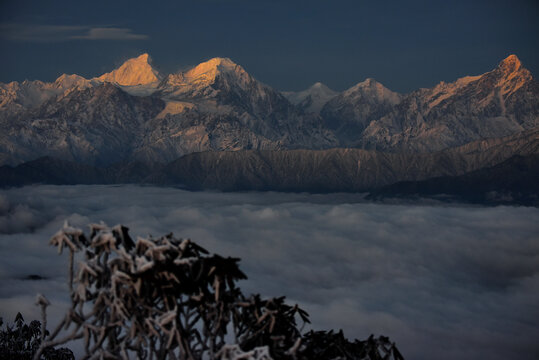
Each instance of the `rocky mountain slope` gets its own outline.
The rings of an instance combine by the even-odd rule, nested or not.
[[[13,167],[6,165],[0,167],[0,187],[25,186],[23,185],[38,184],[69,185],[80,184],[113,184],[140,183],[153,173],[160,171],[163,165],[157,164],[147,164],[139,162],[119,163],[114,164],[104,167],[100,167],[54,158],[49,156],[45,156]]]
[[[46,101],[59,95],[77,88],[84,88],[92,85],[92,82],[80,76],[63,74],[53,83],[46,83],[39,80],[30,81],[26,80],[20,83],[15,81],[7,84],[0,83],[0,120],[4,122],[13,117],[25,117],[24,112],[40,105]]]
[[[257,81],[240,66],[226,58],[214,58],[195,67],[188,71],[169,75],[162,81],[154,95],[166,101],[165,109],[148,123],[147,130],[141,145],[136,151],[136,158],[148,161],[158,158],[170,161],[188,153],[212,150],[216,151],[250,149],[319,148],[331,147],[336,143],[332,134],[322,127],[320,119],[316,116],[303,113],[289,102],[284,96],[270,87]]]
[[[389,153],[357,149],[299,150],[266,151],[252,150],[232,152],[207,152],[190,154],[168,164],[159,172],[146,179],[149,183],[182,185],[190,189],[214,189],[227,191],[248,190],[305,191],[317,192],[352,191],[365,191],[402,181],[417,181],[439,176],[455,176],[498,164],[515,155],[525,156],[539,153],[539,130],[535,129],[501,139],[483,140],[470,143],[464,146],[431,153],[416,154],[412,153]]]
[[[0,84],[0,164],[17,164],[48,155],[61,159],[103,166],[117,162],[168,163],[190,153],[210,151],[320,149],[347,147],[396,153],[429,153],[461,146],[481,139],[495,139],[537,128],[539,116],[539,85],[514,54],[503,60],[496,69],[479,76],[464,77],[452,83],[441,83],[430,89],[421,89],[408,94],[395,93],[373,79],[368,79],[337,95],[320,83],[303,92],[283,94],[256,80],[239,65],[226,58],[215,58],[181,72],[165,75],[155,70],[147,53],[127,61],[117,69],[92,79],[86,79],[76,75],[62,75],[53,83],[29,81]]]
[[[461,202],[465,201],[486,204],[518,204],[530,206],[539,206],[539,154],[516,155],[496,165],[480,169],[458,176],[442,176],[420,181],[405,181],[385,186],[372,192],[368,199],[379,200],[410,198],[410,199],[432,197],[438,199],[452,200]]]
[[[325,127],[333,132],[337,138],[339,147],[353,147],[394,152],[431,152],[462,145],[480,139],[502,137],[539,126],[539,84],[514,54],[500,62],[494,70],[478,76],[467,76],[450,83],[442,82],[432,88],[422,89],[406,94],[398,94],[388,89],[374,79],[368,79],[326,100],[319,99],[317,106]],[[298,93],[284,93],[288,98],[305,109],[304,99],[308,99],[312,88]]]
[[[250,150],[194,153],[186,155],[166,165],[148,165],[140,162],[120,163],[104,167],[89,166],[46,157],[14,167],[0,166],[0,186],[13,186],[36,183],[66,184],[115,183],[142,183],[179,186],[195,190],[209,189],[229,191],[246,190],[300,191],[319,192],[357,192],[372,191],[388,185],[406,181],[421,181],[437,177],[460,176],[501,164],[516,156],[525,157],[536,156],[539,152],[539,129],[527,131],[504,138],[476,141],[463,146],[432,153],[419,154],[405,153],[387,153],[357,149],[295,150],[280,150],[276,151]],[[511,180],[518,174],[524,178],[530,178],[521,171],[512,176],[501,171],[497,173],[485,172],[481,174],[495,174],[496,180],[486,176],[473,176],[467,182],[470,188],[487,188],[493,191],[508,178],[509,184],[502,189],[508,190],[515,181]],[[539,181],[533,186],[528,186],[527,194],[539,194]]]
[[[400,103],[403,96],[388,89],[374,79],[368,79],[343,92],[331,100],[322,108],[321,113],[325,126],[334,131],[339,141],[340,147],[364,147],[362,136],[365,128],[385,115],[389,113]]]
[[[538,126],[539,112],[539,85],[532,77],[529,71],[524,68],[516,56],[511,55],[500,63],[496,69],[482,75],[465,77],[451,83],[441,83],[430,89],[421,89],[404,96],[398,103],[395,96],[395,106],[371,118],[367,116],[347,116],[342,113],[339,124],[346,124],[353,120],[359,121],[366,128],[358,127],[356,132],[348,128],[348,138],[340,138],[342,145],[351,146],[358,144],[356,139],[360,139],[360,147],[390,151],[430,152],[461,145],[479,139],[501,137]],[[330,102],[322,110],[323,115],[335,113],[335,106]],[[348,106],[361,109],[365,107],[361,101],[349,101]]]
[[[163,77],[150,66],[148,54],[144,54],[126,62],[116,70],[90,80],[72,76],[63,76],[53,84],[31,82],[2,84],[0,96],[0,129],[4,130],[0,138],[0,164],[14,164],[36,158],[37,154],[103,165],[118,161],[168,162],[190,152],[249,149],[326,148],[336,144],[333,134],[325,129],[317,116],[306,114],[289,102],[283,95],[253,78],[240,66],[225,58],[215,58],[182,72]],[[63,84],[71,79],[69,85],[57,85],[63,78]]]
[[[46,155],[89,164],[108,164],[128,159],[131,155],[134,147],[138,146],[146,122],[157,115],[165,106],[162,100],[152,97],[137,97],[130,95],[109,82],[95,86],[74,89],[49,100],[37,107],[26,112],[24,117],[16,117],[11,121],[0,123],[0,163],[17,163]]]

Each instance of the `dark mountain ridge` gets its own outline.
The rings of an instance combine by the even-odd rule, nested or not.
[[[397,182],[408,180],[422,180],[438,176],[462,175],[468,172],[498,164],[515,155],[525,155],[539,153],[539,129],[500,139],[484,140],[471,143],[461,147],[432,153],[417,154],[413,153],[390,153],[356,149],[298,150],[267,151],[249,150],[234,152],[206,152],[189,154],[164,166],[161,171],[153,174],[146,181],[157,184],[169,185],[180,184],[189,189],[213,189],[227,191],[250,190],[299,191],[316,192],[357,192],[366,191]]]
[[[539,206],[539,154],[516,155],[496,165],[477,170],[458,176],[442,176],[420,181],[408,181],[398,182],[372,191],[367,198],[371,200],[383,200],[395,198],[402,199],[431,198],[471,202],[491,205],[504,204],[517,204],[529,206]]]
[[[539,193],[539,181],[534,182],[539,166],[536,160],[539,153],[539,129],[500,139],[484,140],[471,143],[461,147],[432,153],[419,154],[409,153],[387,153],[360,149],[286,150],[276,151],[252,150],[191,153],[167,164],[150,166],[140,162],[120,163],[105,167],[98,167],[45,157],[15,167],[7,166],[0,167],[0,186],[18,186],[38,183],[53,184],[115,184],[130,183],[175,186],[191,190],[307,192],[316,193],[341,192],[373,192],[372,198],[382,198],[386,195],[402,196],[393,189],[412,189],[402,194],[407,196],[412,190],[420,189],[426,184],[426,190],[417,194],[428,196],[444,192],[467,199],[487,199],[479,195],[475,198],[469,196],[470,189],[484,195],[485,191],[516,194],[513,198],[519,203],[525,203],[526,196],[532,204]],[[514,167],[516,159],[527,159],[523,167]],[[448,191],[447,184],[456,185]],[[527,185],[519,190],[522,183]],[[442,184],[438,190],[436,184]]]

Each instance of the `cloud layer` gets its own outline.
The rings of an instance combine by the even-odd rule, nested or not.
[[[150,37],[147,35],[133,33],[133,30],[126,28],[95,26],[79,26],[57,25],[39,25],[16,23],[11,23],[7,24],[0,24],[0,37],[12,41],[35,42],[61,42],[75,40],[144,40]]]
[[[161,235],[172,231],[178,236],[191,238],[212,252],[242,258],[241,267],[250,279],[239,284],[245,292],[259,292],[267,296],[287,295],[290,302],[298,302],[309,312],[315,329],[342,328],[349,338],[365,338],[372,333],[390,336],[408,359],[536,358],[539,354],[537,319],[539,315],[539,208],[499,207],[494,208],[372,204],[359,202],[347,195],[318,195],[263,193],[226,194],[201,192],[193,193],[167,188],[127,186],[38,186],[0,192],[0,315],[11,321],[19,308],[28,319],[39,315],[32,303],[36,292],[44,292],[54,303],[53,316],[59,316],[65,303],[65,258],[56,255],[54,249],[47,246],[48,238],[60,228],[65,219],[78,226],[102,220],[111,225],[121,223],[129,227],[132,235]],[[21,280],[29,274],[39,274],[48,278],[41,281]]]
[[[70,37],[73,39],[98,40],[143,40],[150,38],[146,35],[140,34],[134,34],[131,29],[125,28],[98,27],[88,29],[86,34],[82,35],[75,35]]]

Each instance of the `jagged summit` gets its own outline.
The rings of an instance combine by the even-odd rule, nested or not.
[[[259,83],[252,77],[239,65],[227,58],[216,57],[201,63],[188,70],[168,75],[158,86],[160,93],[170,99],[181,99],[207,97],[215,97],[219,91],[225,91],[221,95],[230,92],[230,89],[235,88],[236,95],[257,92],[257,93],[264,92],[266,88],[264,84]]]
[[[137,57],[130,59],[125,62],[118,68],[108,73],[102,75],[97,78],[97,80],[115,83],[119,85],[126,86],[145,85],[157,82],[160,80],[160,74],[150,65],[151,59],[147,52]]]
[[[201,63],[189,70],[184,74],[184,78],[188,81],[211,81],[215,80],[217,75],[223,73],[235,73],[239,75],[246,74],[245,70],[241,67],[228,58],[215,57],[205,62]]]
[[[338,94],[339,93],[331,89],[327,86],[321,82],[316,82],[310,87],[306,90],[303,92],[309,92],[312,94],[318,94],[322,96],[328,97],[332,97]]]
[[[428,96],[429,109],[440,104],[444,101],[453,96],[459,96],[460,92],[471,85],[475,90],[471,92],[467,93],[469,97],[473,92],[482,93],[489,89],[492,96],[497,96],[500,94],[506,96],[515,92],[532,79],[531,73],[521,65],[522,64],[516,55],[512,54],[507,57],[500,62],[497,67],[490,71],[481,75],[471,76],[467,76],[457,79],[456,81],[447,83],[442,81],[433,88]]]
[[[399,103],[401,99],[401,95],[397,93],[392,91],[379,82],[372,78],[368,78],[363,81],[344,91],[340,96],[347,98],[357,99],[362,98],[368,98],[375,102],[379,102],[381,101],[393,104]]]
[[[339,93],[331,89],[323,83],[321,82],[316,82],[308,88],[304,90],[298,91],[283,91],[282,93],[287,97],[297,98],[304,97],[313,93],[314,92],[319,93],[321,92],[330,93],[333,95],[337,95],[335,94]]]
[[[497,67],[492,71],[483,75],[485,82],[493,82],[500,93],[507,97],[511,94],[515,93],[517,90],[530,83],[533,79],[531,72],[524,67],[516,55],[513,54],[501,61]]]
[[[498,68],[503,70],[507,73],[511,73],[519,70],[523,67],[520,61],[516,55],[512,54],[506,58],[499,63]]]
[[[354,86],[352,88],[363,88],[372,87],[370,88],[379,87],[384,87],[383,84],[382,84],[373,78],[367,78],[363,81],[358,83]]]
[[[188,153],[215,150],[347,147],[359,147],[386,151],[429,152],[462,145],[470,141],[507,136],[536,127],[539,116],[539,85],[514,55],[507,57],[496,67],[481,75],[464,77],[455,81],[417,90],[407,94],[398,94],[386,88],[376,80],[369,78],[338,94],[319,81],[301,92],[279,93],[251,76],[241,67],[228,58],[215,57],[183,71],[171,74],[158,82],[159,74],[152,68],[147,53],[127,61],[117,69],[98,78],[86,79],[77,75],[62,75],[55,82],[27,81],[0,85],[0,164],[31,159],[34,155],[61,154],[67,159],[79,159],[104,162],[124,156],[146,161],[169,161]],[[122,134],[122,146],[113,137],[106,141],[101,139]]]
[[[64,73],[55,80],[54,85],[57,88],[68,88],[87,85],[90,81],[80,75],[74,74],[66,74]]]
[[[338,94],[337,92],[331,89],[321,82],[316,82],[306,90],[295,92],[282,92],[283,95],[292,103],[298,106],[307,112],[318,113],[327,102]]]
[[[315,82],[310,88],[306,90],[322,91],[328,91],[332,93],[337,93],[331,89],[323,83],[321,82]]]
[[[209,71],[216,69],[223,71],[224,70],[235,70],[238,65],[228,58],[216,57],[204,62],[199,64],[189,71],[195,74],[203,73]]]
[[[321,89],[319,88],[325,89],[329,89],[326,85],[321,82],[316,82],[309,88],[314,89]]]

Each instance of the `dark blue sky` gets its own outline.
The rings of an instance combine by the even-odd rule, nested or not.
[[[452,81],[461,76],[480,74],[489,70],[509,54],[516,53],[532,74],[539,75],[539,0],[399,1],[341,1],[337,0],[283,1],[250,0],[130,1],[108,0],[79,1],[67,0],[48,1],[0,0],[0,49],[1,55],[0,82],[30,79],[53,80],[62,73],[76,73],[89,78],[111,70],[124,60],[144,52],[150,53],[157,68],[165,72],[173,72],[215,56],[229,57],[258,79],[280,90],[301,90],[320,80],[336,90],[343,90],[368,77],[373,77],[395,91],[405,92],[421,87],[430,87],[442,80]]]

